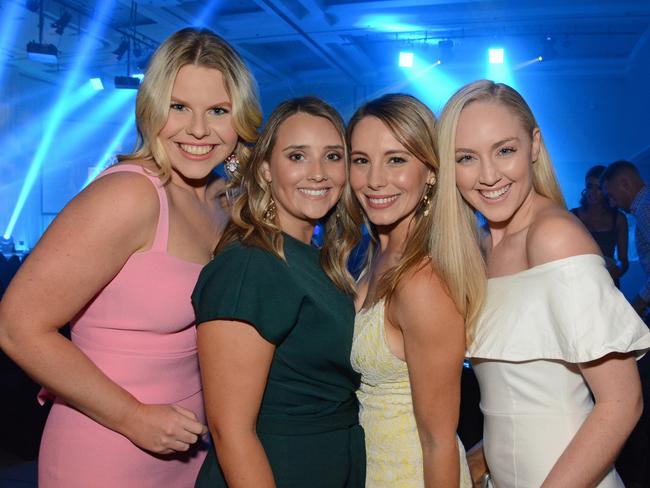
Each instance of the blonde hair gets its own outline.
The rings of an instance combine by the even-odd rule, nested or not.
[[[384,274],[379,283],[377,299],[385,296],[388,301],[400,281],[408,272],[416,269],[429,261],[439,275],[459,311],[467,323],[472,324],[477,314],[476,304],[481,302],[484,286],[484,274],[476,275],[464,273],[467,262],[483,268],[483,261],[479,251],[473,244],[476,240],[476,229],[472,225],[473,215],[460,205],[448,205],[439,195],[445,195],[445,182],[441,181],[435,129],[436,121],[434,114],[419,100],[409,95],[401,94],[388,94],[367,103],[356,111],[348,125],[348,140],[350,140],[355,127],[364,117],[373,116],[379,119],[389,128],[396,139],[412,154],[426,165],[436,176],[438,180],[429,196],[431,204],[429,215],[424,215],[424,205],[418,205],[404,252],[398,264]],[[375,228],[366,222],[376,247],[378,236]],[[373,249],[369,249],[366,271],[371,265]]]
[[[227,226],[215,251],[215,255],[230,243],[237,241],[269,251],[280,259],[285,259],[283,248],[284,241],[277,219],[270,220],[264,217],[272,198],[270,185],[265,179],[263,173],[263,162],[270,162],[279,129],[290,116],[301,113],[324,118],[331,122],[341,136],[346,174],[348,174],[349,159],[345,137],[345,126],[338,112],[327,103],[316,97],[303,97],[285,101],[274,110],[267,122],[247,164],[241,165],[241,191],[233,206],[231,220]],[[349,294],[354,295],[354,281],[347,268],[347,261],[360,233],[358,222],[353,221],[349,208],[353,205],[353,197],[347,180],[339,202],[323,219],[324,235],[320,256],[321,264],[325,272],[338,288]]]
[[[240,57],[226,41],[208,29],[185,28],[175,33],[165,40],[155,52],[147,69],[136,99],[136,120],[138,139],[135,151],[131,154],[118,156],[119,161],[142,159],[153,160],[159,169],[158,175],[164,183],[170,178],[172,170],[171,163],[158,136],[167,121],[170,106],[172,89],[178,72],[184,65],[192,65],[216,69],[222,73],[226,90],[232,102],[232,122],[239,139],[234,152],[242,163],[250,157],[250,149],[247,144],[255,142],[262,118],[257,96],[257,90],[253,77]]]
[[[456,185],[456,167],[455,150],[456,130],[461,111],[470,104],[479,101],[491,102],[501,104],[510,109],[520,120],[524,128],[532,139],[534,131],[539,128],[530,108],[521,95],[508,85],[487,80],[479,80],[464,86],[450,98],[443,109],[438,126],[440,165],[440,190],[438,196],[440,207],[447,207],[437,218],[437,223],[445,228],[452,226],[462,226],[463,242],[448,242],[448,246],[464,247],[465,258],[458,263],[456,271],[458,277],[467,281],[468,343],[472,340],[475,323],[484,301],[486,277],[485,263],[481,253],[475,211],[462,197]],[[565,209],[566,206],[547,150],[540,133],[540,148],[538,158],[532,166],[533,178],[533,187],[536,192],[550,199]],[[440,239],[451,239],[454,235],[440,235]]]
[[[443,153],[441,143],[441,157],[450,157],[455,162],[455,136],[458,119],[462,110],[470,104],[479,101],[498,103],[510,109],[520,120],[524,129],[532,139],[535,130],[540,128],[529,106],[520,94],[514,89],[508,85],[487,80],[479,80],[464,86],[453,95],[444,107],[439,128],[439,136],[445,143],[445,149],[449,149]],[[538,157],[532,166],[533,182],[533,187],[536,192],[550,199],[565,209],[566,205],[547,149],[540,132],[540,148]],[[445,120],[443,125],[442,121],[443,116]]]

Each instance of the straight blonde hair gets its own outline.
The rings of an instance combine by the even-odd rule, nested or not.
[[[303,113],[327,119],[334,126],[341,137],[346,176],[349,172],[349,162],[344,123],[336,110],[321,99],[314,97],[303,97],[285,101],[274,110],[264,128],[248,162],[241,165],[239,178],[240,190],[233,206],[231,220],[228,224],[215,251],[215,256],[230,243],[237,241],[266,250],[285,261],[283,235],[276,218],[272,220],[264,218],[272,198],[270,186],[263,176],[263,162],[270,162],[280,126],[292,115]],[[323,269],[336,286],[347,294],[354,295],[355,291],[354,281],[347,268],[348,259],[352,250],[360,235],[359,223],[353,220],[349,209],[353,204],[353,198],[347,179],[339,202],[322,220],[324,235],[320,258]]]
[[[480,249],[475,211],[462,197],[456,185],[456,166],[455,149],[456,131],[460,115],[463,109],[473,102],[483,101],[501,104],[513,112],[520,120],[527,133],[532,137],[535,130],[539,127],[530,108],[521,95],[510,86],[486,80],[479,80],[460,88],[449,100],[443,109],[438,126],[438,131],[440,162],[440,190],[438,194],[439,207],[446,207],[436,217],[438,225],[462,227],[463,243],[456,240],[453,234],[447,235],[439,235],[439,239],[448,241],[445,247],[456,247],[464,249],[465,258],[456,264],[455,274],[461,279],[466,280],[467,286],[471,291],[467,296],[467,308],[471,313],[468,318],[468,344],[472,341],[475,323],[484,301],[485,289],[487,279],[485,265]],[[533,187],[536,192],[550,199],[562,207],[566,207],[547,149],[540,133],[540,151],[537,159],[532,165]]]
[[[234,151],[240,162],[247,160],[250,155],[250,149],[248,145],[257,139],[257,132],[262,120],[254,79],[239,55],[226,41],[208,29],[185,28],[173,34],[160,45],[153,56],[140,86],[136,100],[136,121],[138,138],[135,151],[131,154],[118,156],[118,161],[139,160],[153,160],[159,169],[158,175],[164,183],[170,178],[172,170],[171,163],[158,136],[165,124],[169,115],[172,88],[179,70],[186,65],[193,65],[219,70],[223,76],[226,90],[232,102],[232,117],[234,128],[240,138]]]
[[[388,94],[367,103],[356,111],[348,125],[348,142],[356,126],[364,117],[371,116],[378,118],[389,128],[396,139],[412,154],[426,165],[436,175],[437,181],[429,197],[431,201],[430,211],[425,216],[424,205],[420,204],[416,210],[404,253],[396,266],[386,272],[380,279],[377,298],[385,297],[388,301],[402,278],[411,271],[415,271],[429,261],[447,288],[449,294],[466,323],[470,325],[475,321],[484,291],[485,273],[465,273],[468,264],[483,268],[483,261],[479,251],[474,244],[477,238],[476,229],[472,224],[473,214],[461,205],[449,204],[444,198],[447,194],[446,183],[440,177],[441,170],[437,153],[436,118],[429,108],[416,98],[406,94]],[[378,243],[377,230],[367,222],[374,245],[369,247],[366,271],[372,266],[372,254]]]

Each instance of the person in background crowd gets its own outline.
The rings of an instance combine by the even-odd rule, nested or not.
[[[206,189],[212,168],[229,157],[245,161],[261,120],[254,81],[238,54],[222,39],[210,31],[187,28],[172,35],[156,50],[135,100],[139,143],[136,151],[102,174],[63,209],[43,236],[10,285],[0,305],[0,348],[56,398],[42,437],[38,468],[40,488],[157,488],[162,487],[191,488],[208,449],[201,438],[206,432],[194,323],[190,295],[202,266],[209,261],[220,236],[215,202],[207,200]],[[58,333],[58,329],[72,320],[72,341]]]
[[[585,176],[585,188],[582,193],[580,206],[571,210],[583,223],[598,245],[605,259],[607,268],[616,285],[620,288],[620,278],[627,270],[629,266],[628,259],[628,229],[627,220],[623,213],[610,206],[608,199],[603,194],[600,184],[600,178],[607,167],[599,165],[589,169]]]
[[[609,165],[602,175],[601,180],[603,192],[612,205],[634,216],[636,221],[635,239],[637,254],[645,272],[646,278],[644,284],[632,301],[632,305],[640,316],[644,317],[650,302],[650,190],[641,177],[639,171],[632,163],[625,161],[618,161]]]
[[[606,196],[612,205],[634,216],[636,222],[635,239],[637,254],[646,276],[644,284],[632,300],[632,304],[639,315],[647,321],[647,312],[650,299],[650,192],[635,165],[623,160],[610,164],[601,176],[601,185]],[[638,363],[645,406],[641,418],[625,446],[617,462],[627,486],[635,488],[646,487],[650,482],[650,419],[648,418],[650,405],[650,358],[647,354]]]

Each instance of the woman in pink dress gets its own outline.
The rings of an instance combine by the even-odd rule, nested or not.
[[[202,266],[209,261],[219,235],[219,206],[205,195],[212,168],[230,156],[229,162],[249,157],[245,143],[254,141],[261,118],[253,79],[240,58],[225,41],[207,30],[183,29],[166,40],[155,53],[137,96],[136,113],[140,138],[137,150],[101,175],[65,207],[41,239],[10,286],[0,306],[0,347],[56,398],[44,431],[39,458],[39,484],[40,488],[109,487],[192,487],[206,452],[203,436],[206,432],[190,295]],[[58,333],[58,329],[72,319],[72,342]]]

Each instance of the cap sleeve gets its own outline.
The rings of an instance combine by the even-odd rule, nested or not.
[[[274,255],[255,247],[247,247],[236,243],[220,253],[202,270],[192,296],[192,301],[196,316],[196,324],[217,320],[241,321],[252,325],[265,340],[278,345],[287,337],[298,319],[302,297],[293,284],[286,264]]]
[[[569,331],[568,341],[570,346],[567,354],[578,362],[594,360],[613,352],[626,353],[633,352],[638,357],[644,354],[650,346],[650,334],[648,328],[614,284],[603,263],[576,262],[567,273],[566,293],[560,288],[551,288],[550,296],[552,309],[557,311],[566,310],[572,312],[566,314],[558,313],[554,325],[558,334],[562,331]]]
[[[575,363],[592,361],[613,352],[633,353],[640,358],[650,347],[650,332],[621,293],[614,285],[601,257],[596,255],[582,255],[551,262],[515,275],[489,280],[486,305],[477,325],[475,337],[467,356],[514,361],[522,361],[538,359],[555,359]]]

